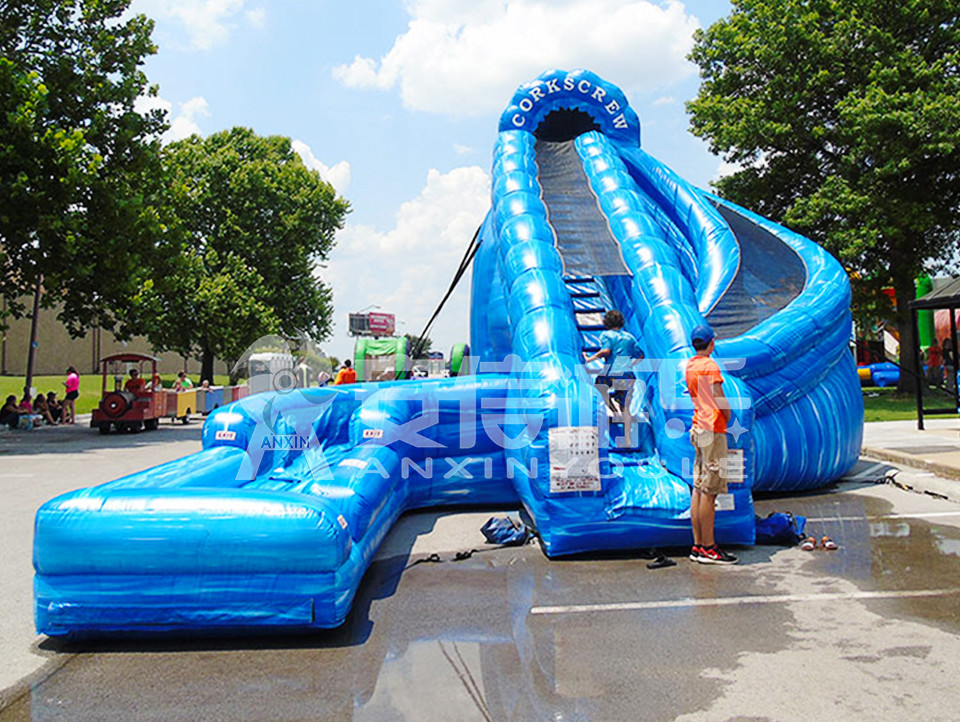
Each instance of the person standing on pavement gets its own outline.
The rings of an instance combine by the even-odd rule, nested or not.
[[[75,408],[75,402],[79,395],[79,391],[80,379],[78,371],[73,366],[69,366],[67,370],[67,375],[66,380],[62,383],[65,387],[65,395],[63,403],[63,424],[75,424],[76,413]]]
[[[949,336],[944,338],[941,346],[943,362],[943,366],[946,380],[946,384],[948,391],[953,392],[956,381],[956,352]]]
[[[716,499],[718,494],[727,493],[726,471],[728,451],[726,431],[730,416],[730,408],[722,389],[723,379],[719,366],[711,356],[715,347],[713,330],[704,323],[693,329],[690,342],[697,354],[686,364],[685,379],[695,408],[690,438],[695,450],[694,477],[691,499],[691,519],[694,541],[689,557],[698,563],[729,565],[738,563],[737,557],[722,550],[717,546],[714,536]]]
[[[943,356],[938,341],[934,338],[926,351],[926,375],[929,386],[939,386],[942,382],[942,370]]]

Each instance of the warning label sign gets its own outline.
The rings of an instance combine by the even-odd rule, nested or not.
[[[550,493],[557,493],[591,491],[601,491],[601,484],[599,464],[598,432],[596,427],[588,426],[550,428],[549,433]]]
[[[724,475],[728,484],[741,484],[745,482],[745,474],[744,453],[742,449],[729,449],[726,459],[726,467]]]

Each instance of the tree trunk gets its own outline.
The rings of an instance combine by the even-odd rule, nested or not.
[[[897,310],[896,320],[900,336],[900,362],[901,371],[897,388],[898,393],[911,394],[916,393],[916,385],[919,381],[922,367],[918,368],[915,355],[915,344],[919,343],[916,337],[909,303],[915,300],[916,294],[915,280],[910,276],[906,275],[894,277],[894,288],[896,296]]]
[[[201,371],[200,378],[201,382],[205,380],[209,381],[212,386],[214,382],[214,355],[212,351],[206,348],[204,348],[202,352],[201,361]]]

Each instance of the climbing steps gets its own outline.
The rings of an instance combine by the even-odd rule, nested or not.
[[[589,276],[578,276],[571,275],[563,277],[573,303],[577,328],[581,337],[582,350],[590,354],[600,349],[600,336],[604,330],[603,319],[604,314],[613,307],[612,299],[602,278]],[[623,446],[617,444],[623,437],[623,424],[618,415],[608,418],[607,430],[611,447],[616,446],[618,452],[629,453],[643,450],[635,446],[638,436],[638,422],[632,425],[632,439],[629,445]]]
[[[583,350],[589,353],[593,353],[599,349],[599,337],[603,330],[603,315],[614,306],[604,283],[596,277],[588,276],[565,276],[564,281],[570,294],[573,305],[577,326],[580,332]]]

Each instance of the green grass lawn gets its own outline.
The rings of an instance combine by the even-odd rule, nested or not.
[[[101,395],[102,376],[98,375],[87,374],[81,375],[80,394],[76,404],[76,410],[78,414],[88,413],[98,406]],[[50,391],[55,391],[61,402],[65,394],[63,383],[66,375],[34,376],[33,385],[37,392],[45,395]],[[18,401],[22,396],[25,377],[21,376],[0,376],[0,400],[5,400],[8,395],[12,394],[16,396]],[[176,373],[160,374],[164,387],[172,387],[176,377]],[[214,385],[227,385],[229,381],[228,375],[215,375],[214,380]]]
[[[865,412],[865,422],[916,419],[917,415],[916,399],[913,394],[906,395],[898,394],[895,387],[863,387],[863,393]],[[953,408],[954,398],[938,391],[924,391],[924,408]],[[937,418],[949,418],[946,414]]]
[[[895,387],[864,387],[863,392],[865,411],[865,422],[916,419],[916,402],[914,396],[897,394]],[[81,376],[80,396],[76,403],[77,413],[89,413],[99,404],[101,389],[101,377],[88,374]],[[33,386],[40,392],[56,391],[61,401],[64,394],[63,380],[65,376],[35,376]],[[7,395],[13,394],[19,399],[22,394],[24,377],[0,376],[0,399],[5,399]],[[952,407],[953,398],[940,392],[924,394],[924,407]],[[176,374],[161,374],[165,387],[172,387]],[[227,385],[230,379],[225,375],[216,375],[214,381],[215,385]]]

